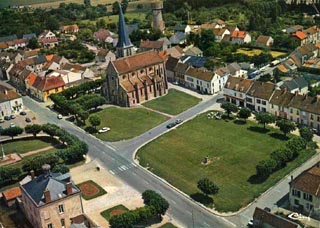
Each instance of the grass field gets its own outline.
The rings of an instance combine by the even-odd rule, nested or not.
[[[151,111],[146,110],[142,108],[132,108],[130,109],[126,108],[110,107],[96,113],[101,119],[101,123],[98,129],[105,127],[109,127],[111,130],[105,133],[97,133],[96,135],[99,139],[107,141],[117,141],[132,138],[139,135],[160,124],[168,119],[168,117],[162,115]],[[89,127],[89,123],[87,120],[87,124]]]
[[[145,103],[143,105],[146,107],[163,112],[168,114],[175,115],[176,115],[188,109],[197,104],[202,100],[200,99],[192,96],[183,92],[174,89],[170,89],[167,95]]]
[[[262,50],[258,49],[241,48],[240,47],[237,51],[237,53],[240,53],[250,56],[258,55],[262,53]],[[270,54],[271,54],[273,58],[277,58],[278,57],[286,54],[285,52],[271,51],[270,50]]]
[[[51,146],[59,145],[60,143],[58,140],[53,138],[44,136],[45,137],[39,137],[35,138],[33,137],[21,139],[14,140],[12,141],[10,140],[3,143],[2,142],[3,148],[6,154],[13,153],[17,153],[22,154],[31,151],[40,149]]]
[[[127,211],[129,211],[129,209],[122,205],[119,205],[115,206],[104,211],[100,213],[108,222],[112,216],[123,213]]]
[[[272,151],[284,145],[285,141],[279,132],[273,129],[266,133],[260,133],[261,127],[254,123],[248,121],[247,124],[238,124],[233,121],[207,119],[206,114],[202,114],[193,120],[182,125],[176,129],[164,135],[140,149],[137,155],[141,165],[148,167],[153,172],[192,197],[199,200],[209,206],[213,203],[215,208],[219,211],[223,212],[230,211],[236,211],[245,206],[291,171],[314,154],[310,152],[301,155],[292,162],[288,163],[286,167],[274,173],[265,181],[261,183],[255,183],[253,177],[256,172],[255,167],[259,161],[268,158]],[[217,183],[220,188],[219,193],[211,198],[206,198],[201,194],[197,188],[197,181],[205,176]],[[202,162],[207,155],[212,162],[206,166],[202,165]]]

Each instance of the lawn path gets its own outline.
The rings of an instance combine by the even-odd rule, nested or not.
[[[170,118],[174,117],[176,115],[171,115],[157,110],[149,108],[150,107],[146,107],[142,105],[138,105],[138,107],[140,107],[150,111],[155,112],[162,115],[166,116]]]
[[[19,155],[23,158],[24,157],[25,157],[35,154],[45,151],[55,148],[54,146],[50,146],[36,150],[30,151]]]

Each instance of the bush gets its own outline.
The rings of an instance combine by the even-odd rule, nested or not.
[[[69,167],[67,165],[63,164],[59,164],[55,166],[52,170],[52,172],[56,173],[60,173],[64,174],[69,172]]]
[[[267,159],[267,160],[260,161],[256,167],[256,171],[258,176],[264,177],[268,177],[272,172],[276,170],[277,166],[277,162],[275,160],[271,159]]]
[[[18,180],[22,172],[20,168],[16,167],[6,166],[2,166],[4,167],[0,167],[0,186],[3,186],[9,184],[14,181]]]
[[[293,152],[294,156],[294,157],[298,155],[300,151],[305,150],[303,149],[307,149],[306,148],[307,143],[306,142],[303,138],[299,137],[295,137],[291,138],[291,139],[287,141],[286,146],[287,148]]]
[[[57,155],[53,154],[44,154],[36,156],[32,159],[27,159],[24,164],[22,168],[24,171],[28,171],[34,170],[35,172],[39,172],[42,170],[42,166],[45,164],[49,164],[52,168],[53,167],[58,164],[59,160],[59,158]]]

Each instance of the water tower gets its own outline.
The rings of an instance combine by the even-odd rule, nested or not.
[[[158,29],[162,32],[164,31],[165,27],[165,25],[162,16],[163,3],[160,1],[156,1],[151,3],[151,6],[153,14],[152,28],[154,29]]]

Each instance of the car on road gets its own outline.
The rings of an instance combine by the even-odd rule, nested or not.
[[[253,227],[253,219],[250,219],[248,223],[248,227]]]
[[[10,127],[15,127],[16,125],[14,123],[10,123]]]
[[[12,119],[15,119],[17,117],[14,115],[10,115],[11,120]]]
[[[169,129],[174,127],[175,125],[176,127],[176,123],[172,122],[174,123],[169,123],[166,127]]]
[[[183,122],[183,120],[181,119],[177,119],[175,122],[175,124],[179,124]]]
[[[4,120],[8,120],[6,121],[11,120],[11,117],[10,116],[6,116],[5,115]]]
[[[57,117],[58,119],[62,119],[63,118],[61,114],[58,114]]]
[[[28,117],[26,117],[25,120],[27,122],[31,122],[31,119]]]
[[[104,127],[101,129],[97,131],[100,133],[104,133],[110,131],[110,128],[108,127]]]
[[[25,115],[28,114],[24,111],[21,111],[20,114],[21,115]]]

